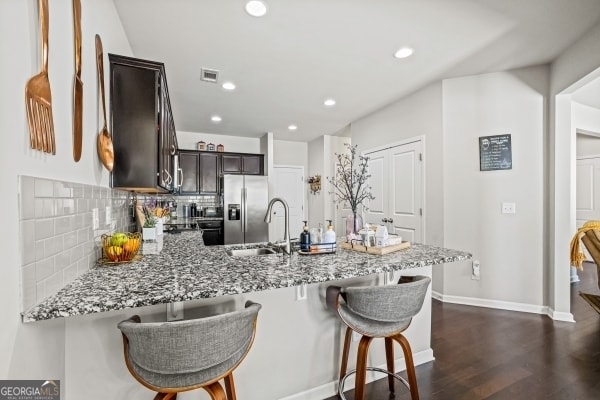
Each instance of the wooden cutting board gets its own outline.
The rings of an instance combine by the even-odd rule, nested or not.
[[[344,249],[356,251],[369,253],[371,254],[382,255],[397,251],[411,247],[411,242],[405,241],[400,244],[396,245],[382,247],[374,246],[367,247],[367,246],[357,244],[353,244],[345,242],[341,243],[341,247]]]

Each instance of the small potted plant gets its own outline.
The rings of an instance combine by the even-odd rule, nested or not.
[[[150,215],[150,216],[146,218],[144,224],[142,228],[142,236],[144,241],[148,241],[155,240],[157,235],[156,228],[157,218],[154,216]]]

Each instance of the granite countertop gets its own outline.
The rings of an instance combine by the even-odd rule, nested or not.
[[[23,314],[23,321],[27,322],[94,313],[165,303],[169,303],[310,284],[367,275],[387,271],[413,268],[470,259],[471,253],[414,243],[410,248],[385,255],[373,255],[339,248],[332,254],[286,256],[282,254],[263,256],[231,257],[226,254],[225,249],[256,247],[260,244],[248,245],[204,246],[201,236],[197,231],[189,231],[176,234],[164,234],[157,245],[145,244],[140,261],[110,266],[97,265],[55,294]]]

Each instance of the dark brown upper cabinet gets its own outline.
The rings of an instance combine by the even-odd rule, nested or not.
[[[171,109],[165,71],[163,63],[112,54],[108,54],[110,65],[110,96],[111,128],[115,158],[113,170],[111,174],[111,187],[139,192],[156,193],[170,192],[174,190],[174,172],[173,157],[177,151],[177,141],[174,120]]]
[[[178,154],[179,156],[179,172],[178,180],[179,184],[178,193],[183,195],[188,194],[200,194],[199,165],[200,156],[198,152],[194,151],[179,150]]]
[[[264,175],[264,156],[260,154],[226,153],[222,153],[222,174],[237,174],[260,175]]]
[[[211,153],[200,153],[200,157],[199,161],[200,165],[199,171],[200,185],[200,192],[203,194],[215,194],[219,193],[220,188],[221,164],[222,160],[219,154]]]

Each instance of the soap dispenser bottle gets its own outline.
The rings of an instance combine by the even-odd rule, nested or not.
[[[301,251],[305,251],[306,252],[310,251],[310,244],[311,240],[309,231],[309,227],[307,225],[307,221],[303,221],[304,223],[303,231],[300,235],[300,247]]]
[[[323,237],[323,242],[328,244],[328,247],[331,246],[330,248],[335,251],[336,245],[336,234],[334,230],[333,229],[332,220],[327,220],[329,223]]]

